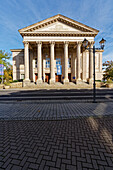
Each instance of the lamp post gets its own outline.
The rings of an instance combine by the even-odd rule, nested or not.
[[[3,63],[3,59],[2,61],[2,68],[3,66],[2,73],[2,85],[3,83],[3,68],[4,70]]]
[[[93,52],[93,103],[97,102],[96,101],[96,92],[95,79],[95,50],[100,50],[104,49],[105,43],[107,41],[102,38],[103,39],[99,42],[100,44],[100,48],[95,48],[95,45],[93,45],[93,48],[89,48],[89,46],[87,49],[88,44],[88,40],[85,38],[83,42],[82,42],[85,49],[90,50],[94,51]]]

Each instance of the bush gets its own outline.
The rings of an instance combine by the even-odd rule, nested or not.
[[[112,83],[113,83],[113,81],[110,79],[108,79],[106,83],[109,83],[107,84]]]
[[[10,84],[10,82],[4,82],[4,85],[9,86]]]
[[[23,82],[23,79],[19,79],[21,80],[18,80],[18,82]]]
[[[101,82],[101,80],[94,80],[97,82]]]
[[[23,82],[23,79],[19,79],[21,80],[14,80],[10,83],[20,82]]]

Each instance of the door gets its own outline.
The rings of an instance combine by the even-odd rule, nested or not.
[[[68,77],[70,83],[71,81],[71,73],[68,73]]]
[[[45,75],[45,82],[49,83],[50,75],[51,74],[47,73]]]
[[[57,75],[56,73],[56,82],[61,82],[61,75]]]
[[[38,75],[39,74],[35,73],[35,83],[38,78]]]

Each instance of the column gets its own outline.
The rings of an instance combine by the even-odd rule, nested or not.
[[[25,86],[29,85],[30,81],[29,76],[29,43],[28,42],[24,42],[24,68],[25,78],[23,82],[23,86]]]
[[[37,42],[37,67],[38,75],[37,84],[41,84],[42,82],[42,42]]]
[[[69,42],[64,42],[64,78],[63,83],[65,84],[69,82],[68,75],[68,46]]]
[[[52,84],[56,83],[55,82],[55,77],[54,64],[54,50],[55,42],[50,42],[50,79],[49,83]]]
[[[91,48],[91,50],[89,52],[89,84],[92,84],[93,82],[93,46],[94,42],[91,42],[89,48]]]
[[[30,80],[33,81],[33,63],[32,65],[33,61],[33,50],[30,50]]]
[[[77,77],[76,80],[76,84],[79,84],[81,81],[81,71],[80,73],[81,69],[81,67],[80,63],[81,65],[80,61],[81,47],[81,42],[77,42],[77,75],[76,73]]]
[[[33,74],[33,82],[35,82],[35,71],[34,73],[35,65],[35,59],[33,58],[32,62]]]
[[[83,63],[82,61],[83,68],[82,71],[82,79],[85,83],[86,81],[86,51],[84,51],[83,54],[83,61],[82,59]]]

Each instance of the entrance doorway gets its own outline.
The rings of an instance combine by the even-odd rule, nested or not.
[[[71,81],[71,73],[68,73],[68,77],[70,83]]]
[[[61,82],[61,75],[57,75],[57,73],[55,77],[56,77],[56,82]]]
[[[38,75],[39,74],[35,73],[35,83],[38,78]]]
[[[50,75],[50,73],[46,73],[45,76],[45,82],[49,83]]]

